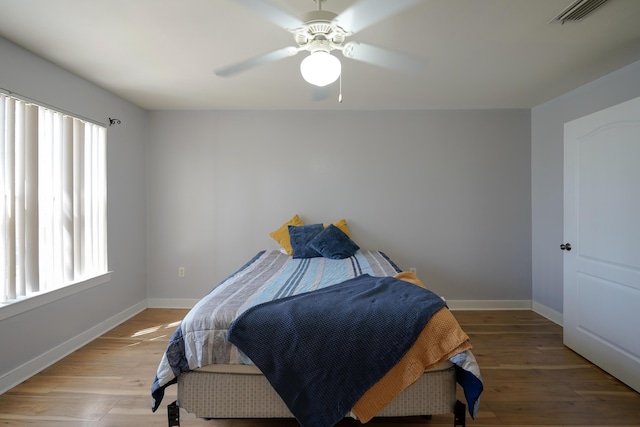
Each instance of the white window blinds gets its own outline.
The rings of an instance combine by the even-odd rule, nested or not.
[[[7,302],[52,290],[105,273],[107,269],[106,198],[106,128],[11,96],[0,94],[0,188],[4,196],[0,201],[0,238],[3,242],[0,255],[2,287],[0,302]]]

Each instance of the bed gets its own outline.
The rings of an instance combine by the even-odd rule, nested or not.
[[[427,290],[414,274],[401,271],[383,252],[361,249],[354,244],[335,257],[335,248],[325,251],[321,245],[313,246],[319,251],[313,256],[293,256],[278,250],[261,251],[216,287],[190,310],[174,333],[160,362],[152,388],[152,411],[159,409],[166,387],[177,385],[177,401],[167,405],[168,426],[180,426],[179,408],[205,419],[248,418],[296,418],[303,427],[329,427],[348,415],[365,423],[374,417],[423,416],[452,413],[454,426],[465,425],[466,410],[475,418],[483,386],[481,376],[468,339],[449,311],[443,299]],[[467,405],[457,399],[457,384],[462,387]],[[296,235],[290,236],[295,250]]]

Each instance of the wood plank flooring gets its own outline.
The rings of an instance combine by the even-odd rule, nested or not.
[[[640,426],[640,395],[562,345],[562,328],[531,311],[457,311],[453,313],[469,336],[474,347],[473,351],[480,365],[486,389],[482,396],[479,415],[476,420],[467,419],[467,426]],[[83,426],[100,427],[167,426],[166,405],[176,399],[175,386],[169,387],[161,408],[155,413],[150,412],[150,386],[162,354],[170,337],[187,310],[148,309],[26,381],[0,396],[0,425],[17,426]],[[295,420],[200,420],[182,411],[181,426],[236,427],[296,427]],[[441,427],[453,425],[453,415],[438,415],[429,420],[420,418],[374,419],[369,424],[376,427]],[[361,425],[358,421],[344,420],[339,427],[351,427]]]

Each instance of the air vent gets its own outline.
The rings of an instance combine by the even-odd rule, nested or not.
[[[557,16],[550,21],[550,23],[558,23],[563,24],[567,22],[579,22],[609,1],[610,0],[577,0]]]

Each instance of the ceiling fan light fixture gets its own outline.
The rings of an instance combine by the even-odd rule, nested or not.
[[[336,81],[341,73],[341,63],[338,58],[325,51],[315,51],[301,61],[300,68],[301,74],[305,81],[316,86],[323,87]]]

